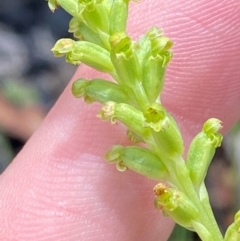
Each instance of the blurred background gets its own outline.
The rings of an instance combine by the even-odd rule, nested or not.
[[[68,32],[68,23],[70,19],[69,15],[60,9],[52,14],[49,9],[45,0],[9,0],[7,1],[0,1],[0,173],[2,173],[34,131],[41,123],[45,116],[65,87],[75,71],[76,67],[65,63],[64,58],[54,58],[50,51],[57,39],[71,36]],[[240,163],[240,123],[238,123],[225,139],[221,148],[219,148],[213,161],[206,180],[215,214],[222,230],[225,231],[226,227],[231,223],[234,213],[239,209],[240,197],[240,190],[236,184],[239,183]],[[168,241],[199,241],[198,237],[192,233],[177,227],[172,235]]]
[[[50,50],[58,38],[68,37],[68,24],[70,17],[67,13],[60,9],[53,14],[49,9],[46,1],[42,0],[9,0],[7,1],[0,1],[0,173],[3,171],[12,159],[39,125],[49,110],[53,105],[75,71],[76,67],[65,63],[64,58],[54,58]]]

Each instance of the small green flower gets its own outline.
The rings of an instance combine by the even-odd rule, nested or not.
[[[150,29],[147,34],[150,40],[151,44],[151,49],[152,55],[154,58],[158,58],[162,60],[162,67],[165,67],[168,63],[170,60],[172,56],[171,52],[169,51],[173,44],[168,37],[163,36],[163,32],[156,27],[154,27]]]
[[[91,103],[95,101],[102,103],[104,103],[108,101],[113,101],[119,103],[126,103],[128,102],[128,98],[126,93],[116,84],[112,82],[101,79],[94,79],[87,81],[89,80],[84,79],[80,79],[76,81],[75,81],[72,86],[72,92],[74,96],[80,98],[80,97],[84,97],[85,102],[90,103]]]
[[[143,78],[142,82],[150,103],[154,103],[156,101],[160,94],[163,88],[164,83],[165,69],[162,65],[162,60],[161,60],[157,58],[153,58],[151,55],[146,61],[144,64],[143,69]]]
[[[181,156],[183,153],[184,148],[183,144],[183,140],[181,134],[177,125],[175,121],[172,117],[163,107],[163,106],[157,103],[153,103],[144,111],[145,122],[144,126],[149,127],[152,129],[152,134],[157,145],[161,153],[170,157]]]
[[[128,105],[130,104],[110,102],[112,101],[105,103],[101,109],[98,115],[98,117],[102,119],[103,120],[111,120],[112,124],[116,123],[116,119],[120,121],[132,131],[143,138],[151,138],[151,132],[150,128],[146,127],[144,127],[145,119],[142,112],[136,109],[130,105]]]
[[[154,131],[158,132],[166,126],[168,125],[168,122],[167,113],[163,106],[157,103],[153,103],[146,109],[144,113],[144,117],[146,118],[146,121],[151,128],[155,130]]]
[[[140,43],[144,48],[145,53],[141,53],[143,56],[142,69],[143,67],[143,81],[142,79],[143,86],[148,96],[150,103],[154,103],[159,96],[163,88],[164,82],[165,68],[167,64],[171,59],[172,55],[169,50],[172,46],[172,42],[167,37],[163,36],[163,33],[158,28],[154,27],[149,30],[143,39]]]
[[[81,40],[87,41],[93,43],[102,47],[105,47],[101,39],[98,34],[92,31],[84,22],[80,21],[79,20],[78,18],[74,17],[73,17],[69,23],[69,32],[73,33],[74,37]]]
[[[73,19],[72,17],[69,23],[69,30],[68,30],[71,34],[72,32],[74,37],[79,39],[83,39],[82,36],[81,31],[79,31],[79,29],[82,24],[81,20],[80,22],[79,19],[77,17],[73,17]]]
[[[129,36],[128,37],[126,33],[122,32],[114,34],[110,38],[110,44],[112,48],[111,51],[111,58],[112,62],[114,65],[117,73],[120,79],[122,84],[134,89],[135,85],[139,82],[140,82],[142,77],[140,65],[136,54],[134,49],[134,45],[132,41]]]
[[[135,146],[130,146],[126,147],[120,146],[114,146],[111,150],[106,153],[105,157],[107,161],[111,162],[115,162],[118,170],[123,171],[125,171],[127,168],[132,170],[144,176],[154,179],[165,179],[165,181],[168,177],[168,172],[165,166],[160,158],[151,151],[147,149]]]
[[[86,91],[86,87],[87,87],[89,81],[85,79],[81,79],[83,78],[79,79],[75,81],[74,82],[72,86],[72,93],[76,98],[80,98],[84,97]]]
[[[110,55],[109,52],[105,49],[93,43],[85,41],[75,41],[71,39],[61,39],[57,41],[55,45],[52,49],[53,54],[57,57],[61,56],[66,55],[66,60],[68,63],[75,64],[80,64],[81,62],[94,68],[102,72],[106,72],[111,73],[115,71],[110,59]]]
[[[215,153],[216,148],[220,146],[222,141],[222,135],[218,131],[222,128],[221,121],[215,118],[211,118],[204,123],[202,131],[195,136],[190,145],[186,161],[186,164],[189,170],[190,176],[195,186],[199,187],[204,180],[207,173],[208,168],[213,157]]]
[[[69,38],[63,38],[65,39],[61,39],[56,42],[54,46],[51,50],[55,57],[61,57],[68,53],[72,51],[75,45],[75,41]]]
[[[154,188],[154,192],[156,196],[154,203],[156,208],[162,210],[166,214],[171,217],[174,221],[182,226],[191,230],[193,229],[192,224],[193,221],[197,221],[199,217],[199,213],[197,209],[189,198],[183,193],[173,188],[168,187],[164,184],[162,183],[158,183]]]
[[[210,118],[204,123],[203,127],[203,131],[212,141],[215,146],[215,147],[219,147],[221,145],[222,139],[223,138],[221,134],[218,133],[219,131],[222,127],[222,121],[221,121],[218,119],[214,118]]]

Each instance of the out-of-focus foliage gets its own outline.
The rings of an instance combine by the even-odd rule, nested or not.
[[[50,51],[56,40],[62,37],[68,37],[68,23],[70,16],[61,9],[54,14],[47,8],[45,1],[39,0],[10,0],[6,1],[0,1],[0,96],[4,96],[10,105],[20,108],[37,106],[41,108],[46,112],[52,107],[58,97],[65,87],[72,75],[75,67],[65,64],[64,60],[54,58]],[[18,141],[12,132],[11,135],[0,125],[0,171],[1,173],[19,149],[19,146],[24,144],[22,140]],[[11,146],[17,141],[17,148]],[[6,112],[2,109],[2,115],[2,119]]]

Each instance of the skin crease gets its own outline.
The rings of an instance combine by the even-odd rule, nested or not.
[[[102,122],[95,117],[100,105],[96,104],[90,106],[72,96],[69,84],[59,99],[44,121],[9,167],[0,177],[0,240],[69,241],[89,240],[142,241],[166,241],[173,225],[169,218],[162,217],[160,213],[154,209],[152,188],[156,182],[147,179],[130,171],[121,173],[116,170],[115,166],[106,164],[102,157],[107,149],[114,144],[126,144],[125,130],[120,124],[112,126],[107,122]],[[146,31],[149,26],[156,25],[164,29],[166,34],[174,41],[174,57],[169,67],[166,79],[166,83],[162,99],[164,104],[179,122],[187,147],[190,139],[200,130],[202,124],[207,118],[214,117],[220,118],[225,126],[223,130],[225,134],[239,117],[240,113],[240,67],[240,47],[239,43],[240,35],[240,5],[238,0],[207,1],[203,0],[194,1],[190,0],[157,1],[143,0],[142,3],[130,3],[129,33],[135,38]],[[85,67],[80,67],[73,78],[83,77],[92,78],[100,75]]]

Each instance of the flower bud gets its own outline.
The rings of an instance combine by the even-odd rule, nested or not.
[[[112,82],[101,79],[93,79],[89,81],[88,81],[84,79],[80,79],[76,81],[75,81],[72,86],[72,92],[74,96],[79,98],[84,96],[84,98],[85,102],[90,103],[94,102],[95,101],[102,103],[104,103],[108,101],[113,101],[119,103],[126,103],[128,100],[127,94],[116,84]]]
[[[159,59],[160,60],[162,60],[162,67],[165,67],[171,59],[172,55],[170,51],[169,50],[172,46],[173,44],[168,37],[164,36],[162,31],[156,27],[154,27],[150,29],[147,34],[150,40],[151,44],[151,46],[152,56]]]
[[[142,112],[127,104],[123,103],[119,103],[111,102],[112,101],[105,103],[101,109],[98,115],[98,117],[104,120],[110,120],[114,124],[117,118],[120,121],[127,127],[132,131],[143,138],[150,138],[151,134],[151,130],[149,128],[145,127],[144,128],[145,119]]]
[[[114,72],[114,67],[111,62],[109,52],[105,49],[95,44],[85,41],[74,41],[71,39],[61,39],[57,41],[55,45],[52,49],[53,54],[57,57],[63,56],[65,53],[66,57],[66,61],[73,64],[80,64],[81,62],[102,72],[107,72],[109,73]]]
[[[192,229],[192,223],[193,221],[197,221],[199,216],[199,213],[197,209],[190,199],[183,193],[173,188],[168,187],[164,184],[162,183],[158,183],[154,188],[154,192],[156,196],[154,203],[155,203],[155,207],[164,211],[164,213],[171,217],[174,221],[184,227],[189,228],[187,229]]]
[[[168,172],[165,166],[159,157],[156,155],[151,151],[147,149],[135,146],[124,147],[122,146],[114,146],[111,150],[107,152],[105,158],[106,156],[107,161],[112,162],[116,162],[117,169],[121,171],[123,171],[127,168],[131,170],[149,178],[156,179],[166,179],[168,176]]]
[[[221,128],[222,128],[222,124],[220,123],[222,123],[219,119],[213,118],[208,119],[203,125],[203,128],[202,129],[204,132],[205,133],[210,137],[208,138],[215,139],[216,136],[217,138],[217,140],[215,140],[215,146],[218,147],[219,147],[221,143],[220,144],[218,138],[219,134],[218,133]]]
[[[169,113],[167,113],[165,109],[161,105],[157,103],[153,103],[145,110],[144,115],[146,121],[144,126],[149,127],[152,129],[152,134],[156,143],[157,143],[159,150],[166,155],[173,157],[174,156],[180,156],[183,154],[183,150],[184,150],[182,137],[178,127],[175,121]]]
[[[112,62],[114,65],[117,73],[122,83],[127,86],[134,89],[135,85],[136,85],[140,82],[142,77],[140,65],[136,54],[134,50],[133,44],[129,36],[127,36],[124,32],[120,32],[115,34],[110,37],[110,44],[112,48],[111,53],[111,58]]]
[[[70,52],[74,49],[75,43],[75,41],[69,38],[63,38],[65,39],[61,39],[56,42],[54,46],[51,50],[52,51],[54,56],[57,57],[61,57]]]
[[[110,35],[114,34],[118,32],[123,32],[126,30],[126,26],[128,14],[128,8],[129,0],[114,0],[112,3],[112,7],[111,7],[109,19],[110,29]]]
[[[72,94],[77,98],[81,98],[85,95],[87,84],[88,86],[88,81],[85,79],[81,79],[74,81],[74,82],[72,86]]]
[[[78,39],[81,39],[82,41],[83,38],[80,30],[79,29],[82,24],[85,24],[81,22],[77,17],[73,17],[73,19],[72,17],[69,23],[69,27],[68,32],[73,33],[73,36]]]
[[[204,123],[202,131],[195,136],[190,145],[186,161],[186,164],[189,170],[190,175],[191,179],[195,186],[199,187],[204,180],[209,166],[212,159],[215,153],[216,148],[221,145],[222,135],[217,132],[221,129],[221,121],[215,118],[211,118]]]

